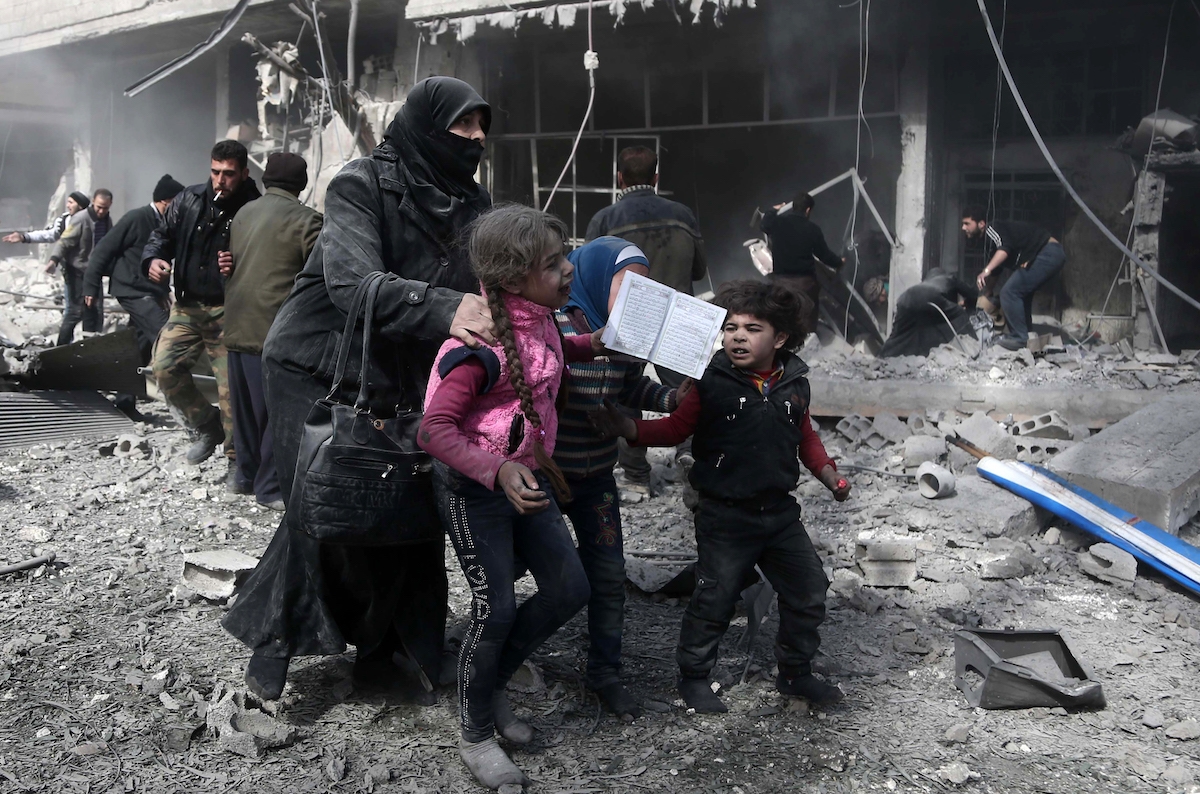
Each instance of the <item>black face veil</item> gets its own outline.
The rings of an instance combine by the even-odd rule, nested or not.
[[[438,224],[457,228],[462,221],[467,222],[490,205],[490,196],[473,178],[485,151],[479,143],[447,131],[454,122],[475,110],[482,110],[481,126],[486,133],[490,127],[490,107],[468,83],[454,78],[438,76],[425,79],[415,86],[387,130],[386,135],[398,149],[403,164],[409,172],[409,186],[414,204]]]

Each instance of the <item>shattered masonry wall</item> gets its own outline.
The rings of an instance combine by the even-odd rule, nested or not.
[[[0,56],[35,50],[155,24],[209,15],[224,14],[233,4],[228,0],[87,0],[6,0],[0,19]],[[251,0],[251,5],[259,5],[269,0]]]

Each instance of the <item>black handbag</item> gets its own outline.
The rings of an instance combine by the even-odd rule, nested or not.
[[[375,299],[385,274],[376,270],[363,279],[355,293],[340,344],[332,387],[328,395],[315,403],[306,420],[297,457],[295,476],[287,510],[289,526],[322,542],[347,545],[376,546],[424,542],[441,539],[442,533],[433,494],[430,457],[418,447],[416,438],[422,415],[419,406],[397,406],[395,418],[379,419],[372,413],[368,400],[369,357]],[[363,314],[362,361],[357,398],[353,404],[343,402],[341,389],[359,313]],[[410,376],[404,386],[406,401],[418,397],[418,391]]]

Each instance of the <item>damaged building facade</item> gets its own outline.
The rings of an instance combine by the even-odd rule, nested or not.
[[[323,187],[344,161],[368,151],[414,82],[431,74],[453,74],[477,85],[495,108],[487,158],[480,176],[497,199],[545,204],[570,153],[590,98],[584,51],[599,53],[594,108],[551,207],[580,238],[592,215],[615,198],[615,153],[627,145],[647,144],[660,152],[660,190],[694,209],[706,237],[714,282],[755,273],[743,242],[760,234],[751,224],[755,209],[780,203],[856,167],[888,233],[843,182],[820,195],[814,217],[847,261],[843,274],[860,286],[873,275],[889,276],[893,299],[935,265],[974,278],[984,258],[958,230],[961,209],[971,202],[990,206],[995,218],[1039,221],[1065,244],[1068,266],[1034,308],[1079,333],[1097,332],[1107,340],[1132,335],[1139,346],[1193,347],[1197,316],[1149,281],[1142,290],[1129,264],[1072,203],[1040,154],[1003,84],[974,3],[869,1],[846,7],[824,0],[600,0],[595,3],[536,0],[326,0],[318,4],[250,1],[226,34],[200,57],[131,98],[123,90],[211,35],[234,4],[225,0],[105,0],[80,7],[56,0],[18,3],[0,24],[0,126],[8,144],[0,180],[0,227],[39,228],[72,189],[111,188],[118,214],[145,201],[162,172],[191,184],[204,177],[210,143],[231,133],[246,141],[256,164],[281,147],[304,154],[319,176],[306,199],[319,206]],[[1055,158],[1082,197],[1117,236],[1149,244],[1162,220],[1166,234],[1156,265],[1195,295],[1186,232],[1171,232],[1171,217],[1186,217],[1195,198],[1184,166],[1153,164],[1164,177],[1158,210],[1134,199],[1143,156],[1117,149],[1117,137],[1159,106],[1188,116],[1200,109],[1200,71],[1182,55],[1200,20],[1166,2],[1132,5],[1111,0],[1076,0],[1052,5],[1015,0],[988,5],[1016,79]],[[1160,335],[1144,309],[1161,304]],[[321,46],[310,23],[318,13]]]

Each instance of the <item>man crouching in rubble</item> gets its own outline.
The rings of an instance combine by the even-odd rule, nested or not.
[[[151,367],[157,383],[169,405],[178,412],[196,440],[186,453],[187,462],[195,465],[208,458],[219,444],[227,441],[226,456],[234,459],[233,424],[222,334],[224,317],[224,279],[219,268],[232,262],[229,246],[230,225],[240,207],[261,196],[257,187],[249,177],[247,149],[235,140],[218,141],[211,151],[211,180],[183,189],[168,206],[164,225],[152,232],[142,254],[143,273],[156,283],[166,283],[174,271],[175,303],[155,345]],[[203,350],[207,352],[216,378],[220,409],[215,410],[194,384],[191,371]],[[232,466],[228,478],[232,487],[234,480]]]
[[[806,299],[780,285],[739,280],[723,285],[713,302],[727,309],[722,350],[716,353],[700,381],[668,418],[638,422],[624,416],[610,403],[592,416],[597,433],[610,437],[618,435],[641,446],[672,446],[692,434],[695,463],[689,477],[700,498],[695,518],[697,548],[696,589],[685,612],[677,653],[681,676],[678,690],[689,707],[707,713],[728,711],[707,680],[717,658],[718,645],[731,620],[744,578],[758,565],[779,595],[780,626],[775,648],[779,669],[775,687],[783,694],[802,697],[815,704],[832,704],[844,697],[839,688],[814,677],[811,664],[818,647],[828,581],[801,519],[801,507],[790,494],[799,479],[801,462],[842,502],[849,497],[850,485],[839,473],[813,428],[809,414],[810,390],[807,365],[793,353],[807,335],[800,319],[807,314]]]

